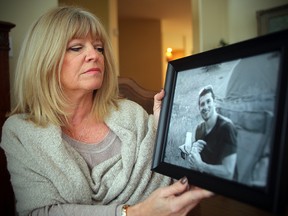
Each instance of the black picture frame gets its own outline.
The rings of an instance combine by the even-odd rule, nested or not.
[[[175,179],[179,179],[185,176],[189,179],[189,183],[228,197],[274,213],[281,213],[287,204],[287,176],[285,168],[287,163],[288,92],[288,30],[269,34],[226,46],[168,62],[167,71],[164,89],[165,94],[160,115],[152,166],[153,171],[169,176]],[[188,153],[183,155],[183,145],[187,144],[186,139],[189,140],[187,147],[194,141],[191,137],[195,137],[195,128],[201,119],[198,108],[199,104],[198,92],[205,85],[213,85],[217,113],[231,119],[237,131],[237,143],[236,156],[237,178],[227,178],[205,170],[193,167],[187,158]]]

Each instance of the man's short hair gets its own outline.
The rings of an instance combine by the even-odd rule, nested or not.
[[[211,93],[213,100],[215,99],[215,96],[212,85],[208,85],[204,87],[200,90],[199,94],[199,98],[198,99],[200,102],[200,97],[201,97],[209,93]]]

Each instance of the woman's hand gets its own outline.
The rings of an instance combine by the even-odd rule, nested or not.
[[[195,207],[202,199],[207,198],[213,195],[211,192],[196,187],[190,188],[188,181],[186,177],[185,177],[180,180],[176,182],[172,185],[155,190],[147,199],[142,202],[128,208],[127,215],[132,216],[156,215],[159,216],[182,216],[187,215],[189,211]]]
[[[154,101],[153,112],[156,124],[157,126],[158,124],[161,108],[162,100],[164,97],[165,93],[163,89],[161,91],[154,96]]]

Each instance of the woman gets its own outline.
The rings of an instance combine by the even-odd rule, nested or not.
[[[154,114],[149,116],[140,106],[130,101],[118,98],[117,74],[109,41],[102,25],[94,15],[82,9],[74,7],[59,7],[48,12],[38,19],[31,28],[24,42],[17,67],[15,85],[17,104],[3,127],[1,146],[5,150],[11,179],[17,202],[17,210],[20,215],[138,215],[185,215],[203,198],[210,196],[209,192],[199,189],[190,190],[186,177],[170,186],[172,179],[150,171],[155,133],[162,99],[164,95],[163,91],[155,95]]]

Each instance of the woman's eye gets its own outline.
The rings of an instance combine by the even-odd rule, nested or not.
[[[95,49],[100,53],[104,53],[104,48],[102,47],[96,47]]]
[[[69,50],[77,52],[81,50],[83,48],[80,46],[74,46],[72,47],[71,47],[67,50]]]

